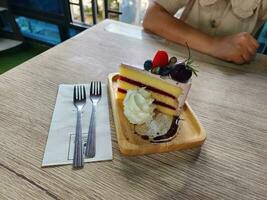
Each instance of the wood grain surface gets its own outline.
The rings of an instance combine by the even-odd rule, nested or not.
[[[101,80],[106,82],[108,73],[117,72],[120,63],[124,62],[142,65],[145,59],[153,57],[157,49],[167,50],[169,54],[184,58],[186,52],[183,47],[166,42],[148,39],[141,40],[105,31],[105,27],[111,23],[119,23],[108,20],[55,47],[11,70],[0,76],[0,199],[138,199],[142,200],[151,199],[223,199],[236,200],[267,199],[267,60],[266,56],[257,56],[253,63],[241,66],[227,63],[193,52],[194,57],[199,67],[199,78],[194,78],[188,101],[199,118],[207,133],[207,138],[201,149],[196,149],[133,157],[122,156],[119,152],[112,115],[111,121],[113,152],[114,157],[113,161],[86,164],[83,170],[72,170],[71,166],[40,168],[57,92],[58,85],[62,83],[88,83],[92,80]]]

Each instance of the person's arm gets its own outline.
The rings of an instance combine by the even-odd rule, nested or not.
[[[194,28],[180,20],[171,15],[162,7],[156,3],[152,3],[148,9],[144,18],[143,25],[144,29],[155,33],[169,40],[183,45],[187,42],[190,47],[203,53],[228,61],[234,62],[240,64],[251,61],[255,55],[258,47],[258,43],[250,34],[246,33],[239,33],[231,36],[221,37],[213,37]]]

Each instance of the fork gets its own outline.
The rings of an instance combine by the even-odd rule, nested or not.
[[[96,134],[96,111],[97,105],[101,98],[102,89],[101,82],[96,82],[92,81],[90,87],[90,99],[92,103],[92,109],[90,123],[88,132],[87,143],[85,152],[85,156],[89,158],[93,158],[95,155],[95,146],[96,138],[95,140]]]
[[[77,110],[77,116],[76,129],[75,138],[74,151],[73,164],[73,168],[82,168],[84,165],[83,149],[82,140],[82,133],[81,116],[81,112],[86,102],[86,93],[84,84],[83,86],[74,85],[73,96],[73,102]]]

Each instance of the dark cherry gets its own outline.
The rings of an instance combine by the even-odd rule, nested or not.
[[[170,72],[170,75],[172,79],[177,81],[180,82],[185,83],[191,78],[192,74],[192,70],[191,70],[187,68],[186,67],[184,63],[180,63],[180,64],[175,65],[174,69]]]

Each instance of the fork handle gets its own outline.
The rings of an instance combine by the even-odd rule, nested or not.
[[[82,168],[84,165],[83,151],[82,138],[82,134],[81,117],[81,111],[78,111],[77,114],[76,135],[75,133],[74,155],[73,160],[73,168]]]
[[[86,157],[91,158],[95,157],[96,147],[95,149],[96,138],[95,140],[96,130],[96,106],[94,105],[92,105],[92,110],[90,122],[88,134],[87,141],[86,149],[85,154]]]

